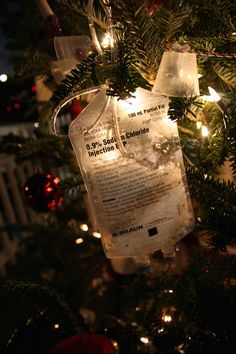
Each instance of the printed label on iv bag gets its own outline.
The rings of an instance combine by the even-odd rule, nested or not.
[[[103,112],[98,122],[95,122],[103,109],[107,99],[105,90],[101,90],[95,98],[70,126],[69,134],[81,170],[91,203],[94,209],[105,252],[108,258],[116,257],[137,256],[150,253],[156,250],[168,250],[194,228],[194,219],[186,179],[176,123],[167,118],[168,99],[140,88],[128,102],[122,101],[117,101],[119,132],[122,143],[127,153],[134,158],[127,158],[121,153],[114,129],[112,105],[109,103],[107,110]]]

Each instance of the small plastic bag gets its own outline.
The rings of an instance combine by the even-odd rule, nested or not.
[[[91,50],[91,42],[89,36],[58,36],[54,38],[54,44],[56,55],[58,60],[51,63],[51,68],[52,72],[55,79],[58,84],[77,64],[79,64],[86,56]]]
[[[100,232],[105,253],[108,258],[146,255],[157,250],[167,251],[175,247],[176,242],[192,230],[194,226],[194,218],[187,185],[181,150],[176,123],[167,118],[168,99],[143,89],[138,88],[130,102],[122,101],[117,101],[117,120],[114,119],[113,101],[117,98],[108,99],[105,90],[101,90],[93,100],[70,126],[69,134],[88,193],[90,200],[95,212],[98,231]],[[117,133],[117,128],[116,123],[118,123],[119,137]]]
[[[179,51],[171,50],[163,53],[163,55],[156,78],[153,88],[153,92],[168,96],[184,97],[188,97],[195,96],[199,95],[199,85],[198,78],[197,65],[196,54],[185,51]]]

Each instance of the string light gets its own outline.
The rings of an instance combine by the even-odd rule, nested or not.
[[[96,238],[101,238],[101,234],[97,232],[93,232],[93,236]]]
[[[77,238],[75,241],[76,244],[80,244],[83,243],[83,239],[81,238]]]
[[[184,348],[185,344],[183,343],[179,345],[178,345],[177,349],[179,354],[185,354],[185,349]]]
[[[115,351],[118,351],[119,349],[119,345],[117,341],[113,340],[110,340],[112,341],[112,345],[113,345]]]
[[[81,224],[80,227],[81,230],[87,232],[88,230],[89,229],[87,224]]]
[[[149,339],[146,337],[141,337],[140,340],[142,342],[145,344],[149,343]]]
[[[202,125],[202,122],[198,121],[196,123],[197,129],[200,129]]]
[[[167,323],[171,322],[172,321],[172,317],[169,315],[165,314],[162,316],[162,320]]]
[[[2,82],[6,82],[8,80],[8,76],[5,74],[1,74],[0,77],[0,81]]]
[[[175,292],[171,289],[166,289],[165,288],[164,293],[172,293]]]
[[[219,95],[213,88],[209,87],[208,88],[209,92],[211,97],[213,101],[213,102],[217,102],[222,99],[221,98]]]
[[[61,326],[58,324],[54,324],[54,328],[57,329]]]
[[[209,86],[208,88],[210,95],[204,95],[203,94],[202,99],[208,102],[219,102],[217,101],[221,100],[221,98],[217,92],[211,87]]]
[[[158,328],[158,334],[164,332],[164,328],[160,328],[159,330]]]
[[[204,125],[202,125],[201,129],[201,133],[202,137],[207,137],[209,134],[208,128]]]
[[[110,33],[107,32],[104,37],[101,44],[103,48],[108,48],[110,45]]]

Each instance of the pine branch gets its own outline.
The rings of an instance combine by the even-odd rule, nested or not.
[[[175,121],[179,121],[181,119],[187,118],[191,119],[192,116],[192,118],[196,118],[196,116],[194,112],[194,107],[201,107],[204,105],[197,99],[197,96],[187,98],[183,97],[171,97],[168,112],[169,118]]]
[[[37,76],[45,75],[49,75],[51,74],[50,67],[50,59],[48,56],[35,54],[36,55],[31,55],[24,57],[18,58],[17,61],[16,65],[15,70],[16,79],[21,80],[29,78],[33,78]]]
[[[96,78],[95,75],[96,55],[91,55],[86,58],[78,65],[73,69],[71,71],[55,90],[51,100],[54,104],[58,103],[66,97],[73,93],[86,88],[90,86],[94,86],[98,84],[97,82],[95,83]]]
[[[56,0],[56,4],[60,4],[65,6],[68,8],[66,9],[76,13],[78,15],[87,16],[86,5],[85,1],[83,0]]]
[[[228,148],[229,159],[231,163],[231,165],[234,175],[236,175],[236,141],[236,127],[231,127],[233,128],[229,129],[230,135],[227,140],[229,149]]]
[[[156,23],[157,30],[159,30],[160,34],[161,34],[163,43],[164,43],[168,46],[167,47],[173,43],[175,41],[183,34],[183,27],[185,23],[191,14],[191,8],[182,6],[183,7],[180,7],[175,10],[168,10],[163,7],[156,11],[154,18],[154,22]]]
[[[44,285],[30,282],[7,280],[0,289],[0,296],[2,300],[5,304],[4,298],[7,299],[11,298],[13,302],[21,300],[25,300],[33,305],[34,304],[37,310],[45,308],[53,315],[60,319],[60,323],[64,324],[64,328],[69,337],[72,333],[76,333],[83,330],[84,326],[81,320],[74,317],[68,305],[64,301],[58,294],[48,287]]]
[[[232,182],[222,182],[218,179],[215,179],[211,174],[207,174],[206,171],[200,170],[194,167],[187,166],[186,171],[187,175],[189,179],[189,185],[192,197],[195,197],[205,204],[203,205],[213,206],[217,209],[222,210],[223,213],[234,213],[236,206],[236,185]]]
[[[148,0],[139,7],[135,1],[124,2],[120,0],[116,0],[112,4],[113,15],[119,29],[121,29],[124,34],[124,41],[126,42],[128,49],[128,56],[131,58],[133,66],[148,83],[152,84],[154,81],[163,50],[167,44],[170,45],[177,39],[181,32],[181,27],[190,13],[183,8],[174,12],[161,8],[156,11],[155,15],[152,16],[147,12]]]
[[[21,137],[11,134],[3,138],[3,142],[1,145],[0,153],[7,153],[16,155],[16,161],[20,163],[26,160],[30,160],[40,164],[43,166],[66,167],[66,165],[69,169],[74,170],[76,166],[76,162],[72,150],[71,145],[68,138],[58,138],[52,135],[42,135],[40,139],[28,138]]]
[[[209,2],[209,10],[212,14],[213,15],[218,18],[229,31],[235,32],[236,30],[236,16],[235,7],[231,0],[218,0],[213,3]]]
[[[206,38],[208,37],[217,36],[221,37],[225,35],[230,35],[234,32],[235,24],[235,9],[234,2],[227,0],[223,1],[219,0],[205,0],[203,1],[195,0],[193,1],[183,1],[182,4],[190,5],[192,7],[193,15],[189,22],[189,25],[185,32],[188,36],[192,37],[197,36]]]
[[[196,167],[187,167],[186,171],[189,183],[190,192],[192,197],[196,197],[196,199],[200,201],[203,209],[203,215],[199,224],[201,228],[208,230],[212,230],[212,236],[209,243],[215,250],[226,251],[228,245],[236,245],[236,185],[232,182],[221,182],[215,179],[210,175],[203,171],[198,170]]]
[[[83,193],[81,189],[81,185],[83,185],[83,181],[81,176],[75,177],[75,176],[63,180],[61,184],[61,187],[65,196],[67,196],[71,199],[75,199],[82,196]]]
[[[221,61],[216,63],[215,63],[213,67],[215,71],[220,78],[222,80],[228,85],[234,87],[232,88],[236,89],[236,78],[235,74],[236,70],[236,63],[232,61],[228,62],[230,61],[226,62]]]

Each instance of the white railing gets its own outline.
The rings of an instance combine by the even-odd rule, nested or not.
[[[36,173],[31,162],[27,161],[20,164],[16,164],[14,156],[5,154],[7,155],[0,155],[0,276],[5,274],[5,265],[9,262],[14,262],[15,256],[19,242],[23,238],[27,236],[26,232],[21,231],[21,226],[33,223],[38,223],[39,224],[43,222],[45,214],[34,212],[27,205],[24,195],[24,185],[29,178]],[[29,137],[33,137],[33,131],[35,128],[34,123],[22,124],[0,126],[0,136],[4,136],[10,133],[12,133],[18,136]],[[58,121],[59,126],[69,124],[71,119],[69,115],[62,115]],[[69,177],[69,173],[62,169],[51,172],[62,179]]]
[[[21,226],[31,223],[41,223],[42,217],[38,215],[27,207],[24,197],[23,192],[24,185],[28,178],[34,173],[32,163],[28,161],[18,165],[15,162],[14,156],[5,154],[0,155],[0,275],[5,275],[5,265],[10,262],[14,262],[17,249],[20,240],[25,237],[24,233],[20,230]],[[7,125],[1,126],[0,131],[2,137],[10,133],[20,136],[27,137],[32,136],[34,127],[33,123],[23,124]]]

